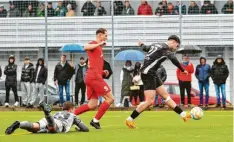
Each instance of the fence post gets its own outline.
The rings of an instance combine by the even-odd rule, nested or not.
[[[48,30],[48,26],[47,23],[48,25],[47,16],[48,11],[47,13],[47,7],[48,3],[47,0],[45,0],[45,61],[47,69],[48,69],[48,32],[47,34]],[[47,79],[46,83],[45,86],[46,84],[46,89],[47,103],[49,102],[48,99],[49,101],[48,90],[48,79]]]

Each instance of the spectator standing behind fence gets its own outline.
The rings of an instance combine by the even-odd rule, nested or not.
[[[162,82],[163,83],[166,81],[167,77],[167,73],[163,65],[160,65],[160,67],[156,72],[157,76]],[[158,107],[159,105],[158,98],[158,94],[156,94],[155,97],[155,106],[153,107]],[[161,108],[164,107],[164,100],[161,96],[161,105],[160,106]]]
[[[39,58],[36,65],[36,69],[35,69],[33,78],[34,84],[33,90],[32,97],[30,104],[35,105],[36,100],[38,95],[39,95],[40,98],[39,103],[40,105],[43,101],[44,103],[44,90],[45,86],[44,86],[46,82],[47,78],[48,71],[44,64],[44,60],[43,58]]]
[[[79,101],[79,92],[81,89],[81,98],[80,105],[83,105],[85,101],[85,98],[86,86],[84,81],[86,72],[87,70],[87,63],[86,65],[84,57],[80,57],[80,59],[79,63],[75,68],[75,104],[78,105]]]
[[[5,8],[4,10],[4,5],[0,5],[0,17],[7,17],[7,12]]]
[[[183,4],[183,2],[177,1],[177,3],[174,9],[174,14],[179,15],[180,13],[180,4],[181,6],[181,10],[182,8],[181,13],[181,14],[186,15],[187,10],[186,9],[186,5]]]
[[[167,11],[168,13],[166,14],[170,15],[174,15],[175,14],[174,11],[174,5],[170,2],[169,1],[167,8],[168,8]]]
[[[195,75],[198,80],[200,95],[200,105],[198,106],[203,106],[203,88],[205,89],[206,97],[205,101],[206,109],[208,108],[209,98],[209,79],[211,71],[211,69],[210,65],[206,63],[206,59],[205,57],[201,57],[200,60],[200,64],[196,66],[196,68]]]
[[[141,77],[141,71],[140,73],[141,64],[140,62],[136,62],[133,74],[133,79],[132,81],[134,85],[134,87],[137,86],[137,88],[133,89],[130,97],[130,103],[131,103],[134,96],[135,104],[137,104],[137,99],[139,96],[140,102],[144,102],[144,87]]]
[[[101,1],[99,0],[97,2],[97,4],[94,15],[97,16],[101,16],[106,15],[106,11],[104,7],[101,5]]]
[[[192,15],[199,14],[199,7],[196,3],[195,1],[191,1],[190,4],[189,8],[188,9],[188,14]]]
[[[179,82],[180,91],[181,99],[181,105],[184,105],[185,103],[185,89],[187,93],[187,97],[188,107],[192,106],[191,105],[191,87],[192,75],[194,72],[194,68],[193,64],[189,61],[189,57],[187,55],[183,55],[183,60],[181,64],[181,67],[189,73],[187,74],[185,74],[180,71],[181,70],[177,68],[176,72],[177,78]]]
[[[138,8],[138,15],[153,15],[151,6],[150,6],[146,0],[141,0],[141,4]]]
[[[162,2],[160,2],[159,1],[158,6],[155,11],[155,15],[159,16],[164,15],[165,15],[169,12],[167,12],[167,8],[164,7]]]
[[[131,5],[129,1],[125,1],[124,3],[123,12],[122,10],[122,15],[135,15],[135,12]]]
[[[6,75],[5,84],[6,92],[5,107],[8,107],[9,105],[9,100],[10,90],[11,88],[14,94],[15,103],[14,105],[16,108],[19,104],[19,100],[17,92],[17,65],[15,63],[15,57],[12,55],[10,55],[8,62],[8,66],[7,64],[4,70],[4,74]]]
[[[66,17],[71,17],[76,16],[76,12],[75,14],[74,10],[72,10],[72,8],[71,4],[68,4],[67,6],[67,10]]]
[[[70,81],[74,73],[74,67],[73,65],[68,63],[66,59],[66,55],[62,55],[61,57],[61,61],[55,66],[54,75],[54,81],[55,85],[59,87],[60,106],[62,106],[64,102],[63,92],[63,88],[65,87],[66,95],[66,101],[70,101]]]
[[[14,2],[10,2],[10,8],[8,12],[8,17],[20,17],[21,15],[20,10],[19,12],[18,8],[16,8],[14,4],[12,3]]]
[[[64,0],[63,2],[63,6],[66,7],[67,7],[68,4],[71,4],[72,8],[72,10],[76,11],[77,5],[75,0]]]
[[[121,93],[120,104],[117,106],[121,106],[124,104],[122,104],[124,96],[130,96],[131,94],[130,86],[132,85],[133,74],[134,68],[132,66],[132,62],[129,60],[128,59],[125,63],[125,64],[121,71],[120,76],[120,82],[122,87],[121,88]]]
[[[23,92],[22,99],[22,104],[23,102],[22,106],[25,107],[33,107],[31,103],[30,105],[31,98],[31,94],[32,90],[31,91],[32,86],[31,88],[31,83],[33,83],[33,80],[34,68],[32,63],[30,63],[30,59],[29,57],[25,57],[24,66],[23,64],[21,75],[21,88]]]
[[[120,15],[121,15],[123,10],[124,6],[122,1],[114,1],[114,14],[115,16]]]
[[[222,11],[224,14],[233,14],[233,0],[228,0],[228,2],[223,6]]]
[[[204,14],[218,14],[218,12],[214,4],[213,4],[208,0],[209,1],[204,1],[204,3],[202,7],[201,8],[201,12],[199,13]]]
[[[36,13],[31,4],[29,4],[27,10],[25,10],[24,14],[23,12],[23,17],[36,17]]]
[[[63,2],[61,1],[59,1],[57,5],[57,8],[55,10],[55,16],[60,17],[65,17],[66,15],[67,10],[66,9],[63,5]]]
[[[45,6],[42,2],[41,4],[40,2],[39,7],[37,10],[37,17],[44,17],[45,15]]]
[[[52,17],[55,16],[55,10],[53,9],[52,2],[49,2],[47,8],[47,15],[48,17]]]
[[[87,0],[84,4],[81,10],[82,13],[83,11],[83,16],[94,16],[95,9],[96,9],[95,5],[90,1],[92,0]]]
[[[222,98],[222,102],[224,109],[226,106],[226,81],[229,75],[229,71],[227,66],[222,56],[220,54],[213,63],[213,65],[211,71],[211,77],[213,81],[215,88],[217,99],[217,106],[215,107],[219,107],[221,106],[220,97],[220,91],[221,89]]]

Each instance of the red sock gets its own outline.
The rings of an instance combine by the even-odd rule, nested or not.
[[[87,111],[89,111],[89,108],[87,104],[85,105],[83,105],[75,109],[74,114],[77,115],[81,114]]]
[[[101,105],[95,117],[95,119],[100,120],[105,113],[108,109],[110,107],[110,103],[109,105],[108,103],[104,101]]]

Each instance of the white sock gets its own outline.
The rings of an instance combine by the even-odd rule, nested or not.
[[[95,118],[93,118],[93,120],[96,124],[97,123],[99,122],[100,121]]]
[[[186,112],[182,111],[184,112],[180,113],[181,118],[182,117],[185,117],[186,116]]]
[[[130,115],[127,119],[127,120],[132,121],[133,121],[133,119]]]

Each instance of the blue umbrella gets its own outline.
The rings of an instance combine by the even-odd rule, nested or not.
[[[65,45],[59,49],[59,51],[64,52],[70,52],[72,56],[72,64],[74,61],[72,52],[73,53],[81,53],[85,52],[84,47],[84,46],[77,44],[67,44]]]
[[[144,55],[141,51],[135,50],[125,50],[120,52],[115,56],[115,60],[124,61],[128,60],[135,61],[139,61],[144,60]]]
[[[65,45],[59,49],[59,51],[64,52],[68,52],[72,53],[79,52],[85,52],[84,47],[84,46],[77,44],[67,44]]]

